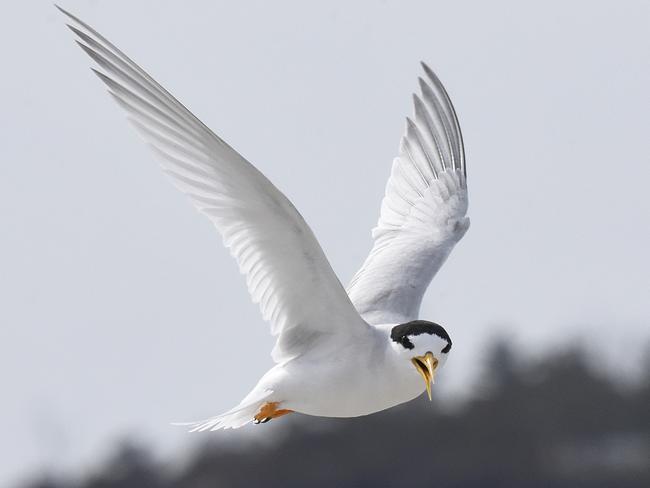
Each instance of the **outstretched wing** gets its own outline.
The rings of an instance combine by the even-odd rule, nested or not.
[[[432,278],[442,265],[455,245],[468,229],[469,219],[465,217],[468,206],[465,161],[461,131],[453,106],[442,84],[430,68],[423,63],[425,78],[419,78],[421,95],[414,95],[415,117],[407,120],[406,131],[402,138],[398,157],[394,161],[382,203],[378,225],[373,230],[374,245],[368,257],[349,285],[348,293],[357,309],[368,323],[376,325],[383,323],[403,323],[417,318],[422,298]]]
[[[264,318],[270,322],[272,334],[279,336],[272,356],[278,363],[301,354],[317,341],[319,346],[335,335],[362,333],[368,326],[357,313],[310,228],[289,200],[260,172],[201,122],[152,78],[104,37],[79,19],[60,9],[72,22],[68,25],[78,37],[78,43],[104,72],[94,70],[118,103],[128,114],[130,120],[160,158],[163,170],[200,211],[208,217],[217,228],[246,278],[249,291],[254,301],[258,303]]]

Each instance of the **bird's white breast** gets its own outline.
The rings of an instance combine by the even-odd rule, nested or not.
[[[275,391],[274,397],[283,402],[283,408],[310,415],[334,417],[352,417],[365,415],[386,409],[413,399],[424,391],[424,384],[414,367],[402,357],[397,357],[390,347],[387,337],[380,336],[377,342],[371,343],[343,345],[332,354],[317,358],[306,356],[277,367],[269,373],[269,378],[274,384],[268,386]]]

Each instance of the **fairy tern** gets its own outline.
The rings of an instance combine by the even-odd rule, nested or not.
[[[309,226],[290,201],[264,175],[212,131],[117,47],[81,20],[57,6],[66,17],[79,45],[100,68],[93,70],[161,161],[162,169],[199,210],[214,224],[245,277],[248,289],[277,338],[272,354],[275,364],[236,407],[220,415],[190,424],[192,431],[238,428],[250,422],[263,423],[292,412],[329,417],[354,417],[380,411],[411,400],[426,390],[431,399],[431,385],[453,346],[449,335],[441,325],[418,319],[421,300],[430,281],[469,227],[465,159],[461,132],[452,103],[440,80],[424,63],[419,95],[414,95],[415,117],[409,118],[386,188],[377,225],[372,232],[374,243],[368,258],[345,291]]]

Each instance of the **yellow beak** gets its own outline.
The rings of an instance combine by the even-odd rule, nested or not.
[[[427,392],[430,402],[432,398],[431,391],[431,386],[434,382],[434,376],[438,365],[438,361],[431,352],[427,352],[424,356],[416,356],[411,360],[417,371],[421,375],[425,382]]]

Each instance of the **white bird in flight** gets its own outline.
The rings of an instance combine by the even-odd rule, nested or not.
[[[419,79],[421,95],[414,94],[415,115],[408,122],[388,181],[377,226],[371,231],[375,245],[345,292],[312,231],[291,202],[266,177],[197,118],[142,69],[93,28],[57,6],[68,17],[70,29],[78,36],[77,42],[102,70],[94,70],[141,135],[161,159],[161,167],[173,182],[216,227],[245,277],[249,291],[277,339],[271,356],[276,363],[236,407],[220,415],[190,424],[192,431],[238,428],[250,422],[263,423],[292,412],[329,417],[353,417],[371,414],[411,400],[426,390],[430,397],[436,371],[443,367],[453,343],[442,325],[417,319],[421,301],[430,281],[469,227],[465,161],[461,132],[452,103],[438,77],[423,63],[424,77]]]

